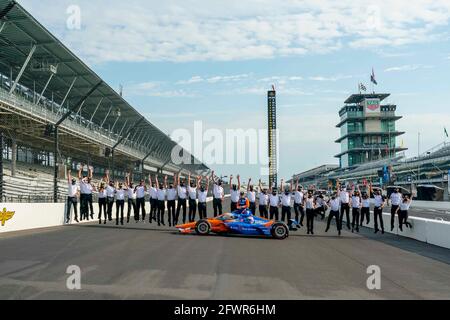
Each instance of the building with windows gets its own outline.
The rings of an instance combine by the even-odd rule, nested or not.
[[[345,106],[339,111],[340,121],[337,126],[341,131],[341,135],[339,139],[334,142],[341,144],[341,152],[334,157],[339,158],[341,168],[350,168],[368,162],[394,157],[399,152],[407,150],[407,149],[397,145],[396,141],[398,137],[404,134],[396,129],[396,122],[403,117],[396,115],[396,110],[397,106],[392,104],[382,104],[383,101],[391,95],[389,94],[373,94],[352,94],[345,102]]]

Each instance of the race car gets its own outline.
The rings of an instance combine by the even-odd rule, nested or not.
[[[176,226],[176,227],[181,233],[188,234],[195,233],[199,235],[207,235],[212,233],[219,234],[236,234],[258,236],[264,236],[282,240],[289,236],[289,230],[296,230],[294,226],[298,224],[294,221],[291,221],[291,229],[284,223],[253,216],[249,210],[239,211],[239,210],[232,213],[228,213],[212,218],[199,220],[199,221]]]

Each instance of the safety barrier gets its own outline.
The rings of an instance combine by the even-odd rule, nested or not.
[[[43,228],[62,226],[66,224],[65,221],[67,204],[63,203],[0,203],[0,233],[28,230]],[[94,220],[97,219],[98,206],[94,202]],[[148,200],[145,204],[145,209],[147,213],[150,212],[150,205]],[[71,220],[69,224],[74,223],[74,219],[73,208],[71,209]],[[6,220],[9,212],[13,212],[14,214],[10,219]],[[213,198],[208,196],[207,202],[211,202]],[[126,203],[124,212],[126,216],[127,205]],[[113,217],[115,217],[115,207],[113,210]],[[89,223],[85,221],[81,223]],[[1,225],[3,221],[5,225]]]
[[[409,217],[408,221],[412,226],[412,228],[403,227],[403,232],[399,228],[398,217],[396,214],[395,219],[394,230],[391,232],[391,215],[388,213],[383,213],[383,220],[385,232],[417,240],[423,242],[450,249],[450,222],[445,221],[441,221],[417,217]],[[374,217],[373,212],[371,212],[370,219],[370,223],[366,225],[364,220],[364,227],[374,229]],[[344,214],[343,227],[345,227],[346,223],[345,224],[346,218]],[[350,217],[351,219],[351,212]]]

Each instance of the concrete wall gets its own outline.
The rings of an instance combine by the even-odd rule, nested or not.
[[[398,216],[395,217],[395,226],[393,231],[391,233],[391,215],[388,213],[383,213],[383,220],[385,232],[409,238],[450,249],[450,222],[414,217],[409,217],[408,220],[412,225],[412,230],[403,226],[403,231],[400,231],[398,227]],[[373,212],[371,212],[370,221],[368,225],[364,224],[364,227],[374,229]],[[343,221],[343,226],[345,229],[345,224]],[[344,216],[344,222],[346,219],[344,214]],[[350,213],[350,219],[351,217],[351,211]]]
[[[27,203],[0,203],[0,212],[2,212],[4,208],[8,211],[14,211],[14,215],[11,220],[6,221],[4,226],[0,226],[0,233],[51,227],[61,226],[65,225],[65,220],[66,204],[62,203],[35,203],[31,204]],[[97,221],[98,204],[94,203],[94,221]],[[150,205],[147,200],[145,204],[147,215],[150,211]],[[73,208],[72,207],[70,224],[74,222]],[[126,217],[127,205],[126,203],[124,213]],[[113,218],[115,218],[115,205],[113,211]],[[212,201],[212,196],[207,199],[208,202]],[[84,221],[81,223],[86,223],[89,221]],[[79,204],[78,206],[78,213],[79,211]]]

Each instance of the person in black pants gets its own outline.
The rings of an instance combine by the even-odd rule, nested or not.
[[[270,220],[275,220],[276,222],[279,218],[279,214],[280,198],[276,189],[272,188],[274,187],[272,185],[269,190],[270,193],[269,198],[269,206],[270,206],[269,210],[270,216]]]
[[[356,192],[352,193],[351,201],[352,205],[352,225],[351,223],[352,228],[352,232],[356,231],[359,232],[360,215],[361,209],[361,199],[360,195],[359,186]]]
[[[375,201],[374,211],[374,225],[375,233],[379,233],[379,226],[378,221],[380,224],[383,235],[384,233],[384,227],[383,216],[382,212],[386,202],[385,198],[384,198],[379,190],[373,192],[373,189],[371,183],[369,186],[369,198],[373,193],[374,197],[374,203]]]
[[[402,202],[399,206],[396,213],[398,214],[399,220],[399,228],[402,233],[403,231],[403,225],[404,225],[408,228],[412,228],[412,224],[407,221],[408,217],[408,211],[412,201],[409,197],[405,195],[403,198]]]
[[[133,182],[130,181],[130,174],[128,173],[126,177],[125,187],[127,194],[127,223],[131,222],[130,221],[131,213],[132,209],[135,218],[135,222],[137,217],[136,212],[136,194]]]
[[[177,187],[178,199],[176,213],[175,220],[174,224],[178,224],[180,211],[183,210],[183,224],[186,223],[187,199],[187,189],[184,183],[185,182],[180,179],[179,173],[176,177],[175,181],[176,189]]]
[[[329,230],[332,219],[335,218],[336,220],[336,224],[339,236],[340,234],[341,236],[341,227],[339,213],[340,201],[336,196],[334,193],[331,198],[328,202],[328,204],[330,207],[330,212],[328,217],[327,226],[325,232],[328,232]]]
[[[207,206],[206,201],[209,189],[209,177],[205,177],[206,182],[205,184],[201,184],[202,179],[198,180],[198,186],[197,184],[198,194],[198,204],[199,218],[202,219],[207,219]]]
[[[294,195],[294,204],[295,220],[300,224],[296,227],[300,227],[303,226],[304,216],[305,218],[304,205],[304,197],[303,188],[299,185],[299,181],[297,178],[296,183]]]
[[[116,225],[119,225],[119,211],[120,213],[120,224],[124,226],[124,211],[125,195],[125,191],[123,188],[123,184],[121,183],[117,183],[116,181],[116,187],[115,191],[116,199]]]
[[[214,217],[217,217],[218,215],[222,215],[222,205],[224,198],[224,190],[222,186],[223,183],[222,180],[215,177],[214,171],[212,171],[211,179],[213,182],[213,203]]]
[[[267,190],[265,189],[263,189],[261,179],[259,179],[259,209],[260,217],[267,219],[269,218],[268,209],[267,210],[269,197],[267,194]]]
[[[134,192],[136,195],[136,206],[135,219],[136,223],[140,221],[140,212],[142,212],[142,222],[145,223],[146,212],[145,207],[145,194],[147,190],[146,184],[144,179],[141,179],[139,185],[136,186]]]
[[[75,221],[78,222],[78,217],[77,202],[78,204],[77,198],[79,194],[78,187],[76,181],[76,179],[72,178],[71,174],[71,170],[68,170],[68,194],[67,203],[66,220],[66,224],[70,222],[70,218],[71,208],[73,205],[74,211]]]
[[[345,212],[346,218],[346,224],[348,229],[350,230],[351,229],[350,222],[351,224],[350,215],[350,193],[343,186],[341,189],[339,182],[337,182],[338,197],[340,200],[341,205],[340,210],[340,221],[341,227],[343,224],[343,220],[344,214]]]
[[[102,218],[102,212],[104,216],[104,224],[106,224],[107,218],[107,194],[104,182],[101,182],[98,189],[98,198],[99,212],[98,216],[99,224],[101,224]]]
[[[313,195],[312,193],[308,193],[308,195],[305,201],[306,213],[307,228],[307,232],[308,236],[310,234],[314,235],[314,220],[316,212],[315,213],[316,206]]]
[[[158,176],[156,174],[155,176],[155,180],[157,192],[157,204],[158,208],[157,215],[157,222],[159,227],[162,223],[162,225],[165,226],[164,218],[165,210],[165,204],[167,185],[167,174],[164,178],[164,184],[160,184],[158,180]]]
[[[395,216],[398,211],[399,206],[402,202],[402,194],[400,193],[398,188],[396,188],[390,197],[391,211],[391,231],[393,231],[395,226]]]
[[[173,226],[175,226],[176,214],[176,200],[177,192],[175,188],[174,187],[173,183],[170,183],[167,192],[167,202],[168,218],[169,226],[172,226],[172,220],[173,222]]]
[[[197,186],[199,182],[199,178],[197,178],[197,184],[193,181],[191,181],[191,175],[189,172],[188,179],[188,185],[189,205],[189,222],[194,222],[197,210]]]
[[[362,227],[364,222],[364,218],[366,220],[366,224],[369,224],[370,222],[370,199],[367,193],[365,191],[362,196],[362,203],[360,221],[360,226]]]

